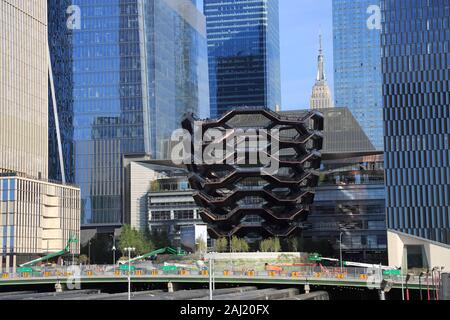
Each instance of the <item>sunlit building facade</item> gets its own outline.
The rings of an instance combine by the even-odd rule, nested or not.
[[[80,239],[80,188],[34,179],[14,172],[6,173],[0,173],[0,272],[14,272],[16,266],[47,254],[61,251],[65,248],[70,238]],[[79,254],[80,250],[79,243],[71,243],[70,248],[70,253]]]
[[[47,94],[48,80],[47,29],[47,1],[22,1],[0,0],[0,170],[5,169],[21,172],[34,177],[47,178],[48,170],[48,139],[47,135],[48,125],[48,98]]]

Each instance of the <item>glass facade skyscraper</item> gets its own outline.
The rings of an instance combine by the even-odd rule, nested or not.
[[[333,17],[335,97],[335,106],[340,107],[348,107],[377,150],[383,150],[382,86],[380,46],[380,27],[377,19],[381,20],[379,0],[333,0]]]
[[[63,14],[71,4],[72,0],[48,0],[48,22],[49,26],[48,39],[51,55],[55,92],[59,93],[55,97],[57,102],[59,126],[61,137],[62,151],[66,181],[74,184],[73,134],[74,130],[73,125],[74,114],[73,105],[73,93],[74,79],[72,59],[73,53],[72,38],[72,32],[67,26],[67,16]],[[57,181],[62,181],[62,177],[60,163],[55,119],[53,102],[50,90],[49,93],[49,177]]]
[[[170,150],[170,138],[173,130],[179,128],[183,114],[188,112],[203,113],[208,107],[208,87],[206,30],[205,19],[195,6],[195,0],[72,0],[69,4],[80,8],[80,27],[65,32],[71,37],[70,41],[51,34],[50,38],[55,39],[52,57],[57,80],[60,67],[55,65],[59,61],[66,63],[65,70],[72,70],[72,75],[60,81],[57,95],[61,102],[70,97],[58,117],[74,117],[61,125],[73,129],[72,145],[65,151],[72,159],[74,167],[67,179],[81,186],[82,210],[82,224],[86,226],[107,225],[119,225],[123,222],[122,211],[123,173],[122,159],[125,154],[146,154],[155,159],[168,158]],[[67,25],[62,16],[67,18],[65,6],[60,1],[52,0],[49,4],[49,17],[57,26],[51,32],[57,32]],[[69,46],[65,55],[59,48]]]
[[[274,109],[281,104],[280,73],[279,7],[278,0],[204,0],[204,13],[207,19],[208,46],[211,106],[211,117],[216,118],[232,108],[246,106],[256,106]]]
[[[417,0],[411,1],[383,0],[382,5],[384,20],[382,39],[382,50],[385,140],[386,150],[387,216],[389,228],[413,235],[447,244],[450,244],[450,122],[450,76],[449,72],[450,60],[450,0]]]

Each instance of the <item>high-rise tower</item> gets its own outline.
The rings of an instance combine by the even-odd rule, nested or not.
[[[53,67],[56,81],[57,99],[60,105],[59,121],[66,133],[63,137],[63,148],[70,159],[66,159],[68,180],[81,186],[82,210],[82,223],[83,227],[120,226],[123,222],[123,197],[124,193],[123,160],[125,155],[146,155],[154,159],[168,158],[170,154],[170,139],[173,131],[179,128],[184,113],[204,114],[209,102],[207,63],[206,26],[204,15],[199,12],[193,0],[89,0],[73,0],[69,1],[49,0],[49,18],[53,28],[50,33]],[[79,25],[71,30],[66,29],[68,4],[79,13]],[[64,72],[72,72],[72,76],[63,76]],[[72,143],[64,143],[72,138]]]
[[[386,155],[387,216],[389,228],[400,232],[450,245],[450,95],[449,88],[450,80],[449,67],[450,49],[448,45],[448,37],[450,30],[448,23],[450,0],[433,0],[399,1],[383,0],[384,20],[382,35],[382,50],[385,141]]]
[[[0,0],[0,170],[10,170],[20,172],[36,178],[47,178],[48,166],[48,71],[47,25],[47,1],[20,1]]]
[[[380,41],[381,23],[380,0],[333,0],[333,25],[334,67],[334,84],[335,106],[348,108],[377,150],[383,150],[382,86],[381,63],[381,45]]]
[[[281,105],[280,72],[279,6],[278,0],[204,0],[204,13],[207,19],[211,108],[211,117],[216,118],[233,108],[245,106],[267,107],[274,110]]]
[[[0,0],[0,274],[18,274],[17,266],[45,255],[63,250],[71,237],[80,238],[80,190],[76,187],[57,184],[48,181],[48,159],[49,149],[48,136],[49,118],[48,107],[49,57],[47,35],[47,1],[26,1]],[[70,243],[70,253],[79,254],[79,244]]]
[[[322,44],[322,36],[320,36],[319,39],[320,44],[319,48],[318,63],[318,67],[316,81],[313,87],[310,102],[310,109],[325,109],[332,108],[333,104],[331,91],[328,85],[325,72],[325,62]]]

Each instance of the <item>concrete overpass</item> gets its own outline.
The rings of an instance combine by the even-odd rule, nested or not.
[[[214,274],[214,283],[219,284],[244,285],[281,285],[298,286],[345,287],[376,289],[380,288],[381,283],[380,279],[373,278],[363,275],[356,277],[345,274],[330,275],[317,273],[310,276],[304,276],[296,274],[287,275],[270,273],[250,273],[243,275],[239,275],[220,273]],[[99,275],[90,274],[76,275],[67,273],[56,276],[45,276],[33,277],[29,275],[21,276],[4,276],[0,280],[0,287],[5,286],[50,285],[59,283],[64,284],[101,284],[128,283],[128,276],[125,274],[113,274],[107,273]],[[172,275],[168,274],[141,275],[133,274],[130,278],[131,283],[137,284],[141,283],[188,284],[209,284],[210,278],[207,273],[201,274],[189,274]],[[432,283],[430,278],[428,283],[422,278],[420,282],[418,278],[414,277],[409,280],[407,285],[405,277],[397,276],[389,278],[392,282],[392,288],[397,289],[408,288],[412,290],[419,290],[436,289],[437,285]]]

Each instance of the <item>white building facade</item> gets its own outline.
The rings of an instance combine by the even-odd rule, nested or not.
[[[63,250],[71,237],[80,238],[80,192],[79,188],[46,182],[21,176],[15,173],[9,174],[5,173],[0,175],[0,272],[15,272],[15,268],[21,264],[47,254]],[[79,243],[72,243],[70,247],[70,253],[78,255],[80,251]]]

